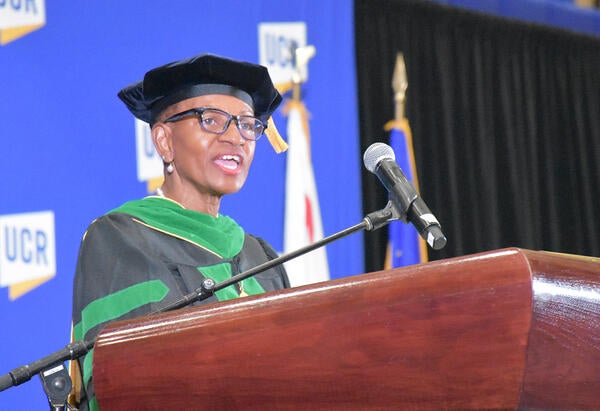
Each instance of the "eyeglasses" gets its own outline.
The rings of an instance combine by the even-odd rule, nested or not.
[[[257,118],[252,116],[234,116],[222,110],[213,108],[195,108],[174,115],[168,118],[165,122],[175,122],[191,116],[197,116],[201,127],[204,131],[216,134],[222,134],[227,130],[230,125],[231,121],[234,121],[240,134],[244,139],[254,141],[258,140],[263,134],[267,126],[264,122]]]

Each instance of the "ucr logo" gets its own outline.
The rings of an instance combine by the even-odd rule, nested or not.
[[[4,45],[29,33],[40,28],[45,25],[45,0],[0,0],[0,44]]]
[[[306,46],[306,24],[303,22],[283,22],[281,23],[260,23],[258,28],[259,32],[259,57],[260,63],[268,68],[272,81],[276,84],[282,84],[291,81],[296,74],[300,74],[300,80],[304,82],[307,78],[308,74],[305,66],[300,66],[300,73],[296,73],[296,68],[294,62],[295,57],[293,54],[295,49]]]
[[[0,287],[9,287],[9,298],[13,300],[54,277],[56,273],[56,252],[54,215],[52,211],[36,212],[0,216]]]

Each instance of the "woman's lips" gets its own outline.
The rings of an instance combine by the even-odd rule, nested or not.
[[[222,170],[228,174],[238,174],[241,170],[241,165],[244,159],[240,155],[234,154],[224,154],[217,157],[213,162]]]

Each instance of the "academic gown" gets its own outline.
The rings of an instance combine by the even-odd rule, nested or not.
[[[198,289],[205,278],[213,278],[217,283],[277,257],[276,252],[264,240],[246,233],[233,219],[222,215],[216,217],[186,209],[174,201],[155,196],[129,202],[94,221],[88,228],[81,243],[76,269],[73,294],[73,339],[94,339],[107,322],[148,315]],[[290,287],[284,267],[280,265],[219,291],[211,297],[194,305],[226,300],[247,294],[251,295]],[[91,380],[93,349],[77,362],[82,372],[83,386],[80,409],[85,411],[89,399],[90,409],[97,409]]]

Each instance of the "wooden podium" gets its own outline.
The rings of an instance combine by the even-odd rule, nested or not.
[[[579,410],[600,409],[600,259],[517,249],[506,249],[391,270],[377,272],[225,302],[111,324],[102,331],[95,346],[94,373],[96,393],[101,409],[320,410],[383,409],[440,410],[492,409]]]

